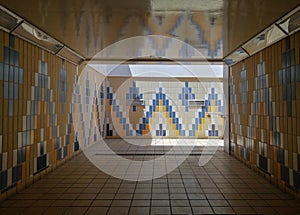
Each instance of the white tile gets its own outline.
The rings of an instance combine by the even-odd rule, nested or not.
[[[2,170],[6,170],[7,168],[7,152],[6,152],[2,154]]]
[[[22,146],[22,133],[24,132],[18,132],[18,148],[21,148]]]
[[[38,156],[42,155],[40,153],[41,143],[39,141],[37,144],[37,156]]]
[[[17,149],[13,150],[13,166],[16,166],[17,164]]]

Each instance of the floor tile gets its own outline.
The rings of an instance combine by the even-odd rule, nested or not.
[[[213,211],[217,214],[235,214],[234,210],[230,207],[213,207]]]
[[[253,208],[249,207],[233,207],[233,210],[238,214],[256,214],[256,212]]]
[[[112,207],[108,210],[107,215],[127,215],[129,210],[129,207]]]
[[[189,207],[190,205],[188,200],[181,199],[177,199],[175,200],[171,200],[171,206],[174,207],[182,207],[184,206]]]
[[[80,215],[85,214],[85,213],[88,209],[88,207],[70,207],[66,209],[64,213],[64,215]]]
[[[151,200],[151,206],[170,206],[170,200],[153,200],[155,199]]]
[[[206,200],[190,200],[190,205],[194,207],[205,207],[210,206],[209,202]]]
[[[230,214],[234,213],[243,214],[300,214],[300,200],[289,194],[275,187],[262,177],[232,157],[227,155],[221,151],[217,151],[212,160],[204,166],[198,166],[198,158],[191,156],[184,161],[181,166],[165,176],[151,181],[134,182],[122,180],[111,177],[100,171],[90,163],[84,156],[80,155],[75,157],[28,188],[13,196],[9,199],[0,203],[1,214],[64,214],[138,214],[192,214],[204,214],[217,213]],[[131,150],[141,150],[132,148]]]
[[[150,208],[148,207],[131,207],[129,211],[129,215],[142,215],[140,214],[145,215],[150,214]]]
[[[169,207],[151,207],[151,214],[160,215],[172,214],[171,213],[171,208]]]
[[[111,206],[114,207],[126,206],[129,207],[131,203],[131,200],[113,200]]]
[[[139,199],[135,199],[133,200],[132,201],[131,206],[150,206],[150,200],[144,200],[146,199],[141,200]]]
[[[211,207],[192,207],[193,214],[214,214],[214,213]]]
[[[190,207],[171,207],[172,214],[192,214],[192,211]]]

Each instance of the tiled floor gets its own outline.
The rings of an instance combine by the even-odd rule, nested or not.
[[[176,169],[167,175],[153,180],[140,182],[122,180],[114,178],[100,171],[87,159],[83,153],[77,156],[23,191],[0,204],[0,214],[110,214],[208,214],[212,213],[223,214],[300,214],[300,200],[276,188],[263,178],[232,157],[223,152],[221,146],[207,164],[202,167],[198,165],[199,156],[203,151],[203,146],[197,146],[191,155]],[[143,150],[138,146],[127,147],[118,141],[119,140],[110,141],[116,151],[124,156],[132,159],[140,160],[141,154],[144,160],[155,158],[170,148],[165,146],[158,148],[153,146]]]

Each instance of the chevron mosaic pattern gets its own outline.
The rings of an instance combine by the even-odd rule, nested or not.
[[[299,49],[300,33],[298,32],[249,58],[233,66],[230,81],[230,113],[231,129],[230,139],[232,154],[254,165],[258,168],[274,181],[291,189],[299,194],[300,188],[300,114],[299,112],[300,100],[299,94],[300,86],[300,56]]]
[[[0,32],[0,111],[1,115],[0,126],[0,194],[3,194],[9,190],[16,189],[18,185],[28,183],[32,180],[34,175],[38,174],[50,166],[54,166],[60,163],[64,158],[71,157],[73,152],[72,148],[74,140],[74,135],[72,127],[71,105],[71,99],[72,89],[68,85],[69,81],[73,84],[76,70],[75,66],[27,42],[1,31]]]
[[[107,117],[106,133],[107,137],[134,137],[138,136],[143,137],[190,137],[194,138],[201,137],[222,137],[223,133],[223,120],[222,116],[223,112],[223,96],[220,83],[211,83],[167,82],[136,81],[132,81],[132,85],[127,89],[130,93],[135,92],[135,94],[144,99],[145,104],[141,105],[142,117],[140,117],[137,124],[132,123],[126,107],[128,104],[127,100],[130,94],[127,94],[126,98],[117,98],[113,88],[110,83],[115,80],[109,80],[107,83],[107,105],[110,112]],[[196,94],[191,93],[193,87],[197,93],[201,91],[204,101],[204,106],[198,107],[189,107],[188,100],[197,98]],[[207,87],[211,85],[217,85],[219,94],[214,87]],[[133,110],[129,108],[132,112],[137,112],[137,110]],[[152,89],[155,88],[154,94]],[[190,83],[192,87],[188,87]],[[207,88],[203,86],[204,84]]]

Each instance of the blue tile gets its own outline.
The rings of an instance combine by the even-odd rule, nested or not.
[[[5,46],[4,47],[4,62],[5,64],[9,64],[9,48]]]
[[[57,151],[57,160],[61,160],[62,158],[62,148],[59,148]]]
[[[299,191],[300,187],[300,172],[298,171],[293,171],[293,176],[294,188],[295,186],[297,193]]]
[[[22,164],[18,165],[12,168],[12,184],[14,184],[20,180],[22,175],[22,170],[21,165]]]
[[[282,164],[284,164],[284,150],[279,148],[277,151],[277,161]]]
[[[179,135],[181,136],[185,136],[185,131],[181,130],[180,132],[179,130]]]
[[[281,179],[287,183],[289,183],[289,169],[286,167],[282,165],[281,168]]]
[[[136,112],[136,106],[132,106],[132,111],[135,112]]]
[[[41,155],[41,156],[37,158],[37,171],[39,171],[45,168],[47,163],[46,160],[47,162],[47,154],[43,154],[45,155]]]
[[[15,45],[15,37],[14,36],[10,34],[9,37],[9,44],[10,48],[14,49]]]
[[[0,172],[0,180],[1,178],[0,183],[0,189],[3,190],[6,186],[7,188],[7,170]]]

